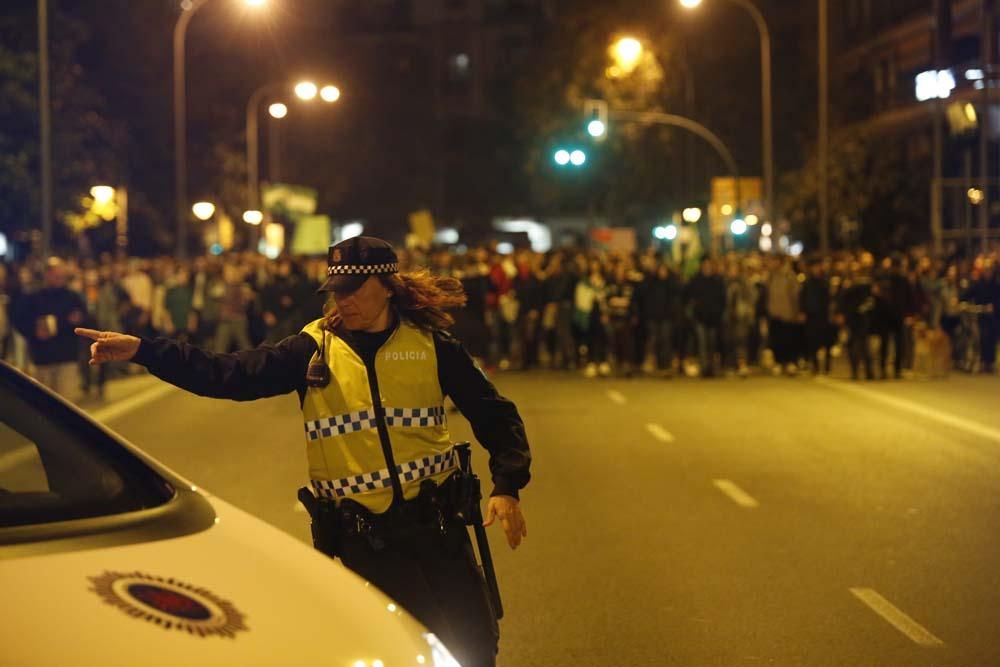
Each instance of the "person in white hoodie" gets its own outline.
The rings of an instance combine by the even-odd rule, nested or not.
[[[795,375],[797,371],[797,364],[799,353],[799,281],[787,257],[775,256],[772,260],[771,270],[767,282],[767,311],[769,323],[769,344],[774,355],[776,367],[779,371],[783,368],[789,375]]]

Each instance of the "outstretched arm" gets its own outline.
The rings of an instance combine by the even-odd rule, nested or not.
[[[78,328],[75,333],[92,340],[90,365],[114,361],[132,361],[144,366],[155,376],[178,387],[202,396],[244,401],[284,394],[303,389],[309,360],[317,350],[315,342],[311,338],[301,335],[291,336],[274,345],[263,345],[253,349],[227,354],[210,353],[195,346],[163,338],[145,339],[115,332]]]

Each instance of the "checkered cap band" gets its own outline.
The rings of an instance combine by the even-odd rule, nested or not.
[[[391,487],[392,483],[388,468],[381,470],[336,480],[311,480],[311,485],[316,496],[328,498],[340,498]],[[396,466],[396,475],[402,485],[423,479],[458,467],[457,449],[451,448],[447,452],[404,463]]]
[[[398,272],[398,263],[380,263],[382,264],[360,265],[336,265],[328,266],[328,276],[339,275],[369,275],[390,274]]]
[[[305,422],[305,430],[308,440],[312,441],[322,437],[327,438],[348,433],[377,428],[377,419],[376,412],[373,408],[338,416]],[[386,425],[390,427],[426,427],[443,425],[446,421],[444,406],[436,406],[425,408],[385,408]]]

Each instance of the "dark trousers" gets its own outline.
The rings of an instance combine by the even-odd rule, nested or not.
[[[998,334],[998,324],[996,318],[993,313],[979,316],[980,339],[982,368],[983,372],[991,372],[994,370],[996,358],[996,350]]]
[[[894,358],[893,365],[895,377],[900,377],[906,353],[906,343],[905,326],[903,320],[888,322],[880,335],[880,366],[883,378],[887,376],[888,349],[890,340],[892,341]]]
[[[698,322],[695,327],[699,361],[703,377],[707,377],[714,376],[716,372],[715,356],[719,349],[720,329],[718,325]]]
[[[830,326],[828,322],[821,320],[815,320],[807,319],[805,326],[805,333],[806,353],[814,373],[821,373],[818,357],[819,350],[825,350],[825,364],[824,372],[829,374],[831,361],[830,348],[832,342],[830,332]]]
[[[796,363],[798,355],[798,329],[794,323],[775,318],[771,318],[769,322],[769,344],[774,355],[775,362],[782,366]]]
[[[852,378],[857,380],[858,376],[859,365],[863,362],[867,379],[873,379],[873,373],[872,360],[869,345],[870,327],[865,324],[856,324],[849,327],[849,335],[848,348]]]
[[[611,341],[616,365],[621,369],[627,369],[632,363],[634,359],[633,344],[635,335],[632,327],[628,319],[622,318],[612,318],[610,326],[611,330]]]
[[[455,521],[449,526],[447,537],[442,537],[433,529],[375,550],[365,535],[349,534],[342,536],[339,555],[344,565],[373,584],[401,605],[440,639],[464,667],[494,667],[498,647],[499,629],[490,604],[485,582],[478,568],[465,526]]]
[[[657,370],[670,370],[672,365],[673,355],[673,330],[670,320],[663,320],[661,321],[650,321],[646,323],[647,331],[647,340],[652,347],[656,360]]]

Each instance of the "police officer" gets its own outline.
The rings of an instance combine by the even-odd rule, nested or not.
[[[281,342],[229,354],[213,354],[190,345],[162,338],[150,339],[84,329],[76,332],[92,340],[90,364],[121,360],[135,361],[163,380],[202,396],[249,401],[297,391],[303,413],[310,482],[304,501],[312,516],[315,545],[382,589],[411,612],[446,643],[464,666],[494,665],[499,635],[494,605],[476,563],[464,523],[455,516],[459,459],[450,439],[443,402],[448,395],[471,424],[477,439],[488,449],[494,489],[488,501],[484,526],[500,521],[510,548],[516,548],[527,533],[517,494],[529,481],[530,454],[523,423],[514,404],[500,395],[457,340],[445,332],[453,321],[445,310],[465,304],[461,284],[453,278],[431,276],[428,272],[398,273],[398,258],[389,243],[370,237],[354,237],[329,248],[328,278],[320,290],[332,294],[322,317]]]

